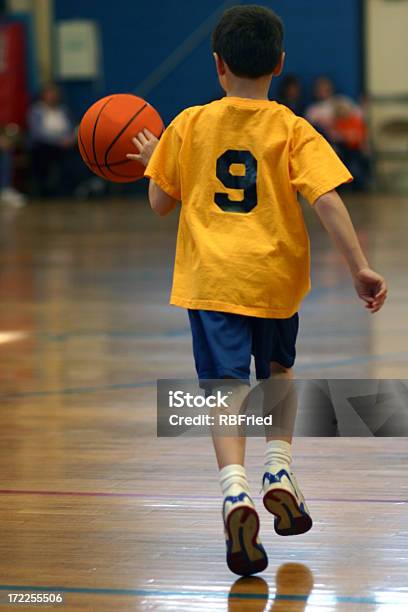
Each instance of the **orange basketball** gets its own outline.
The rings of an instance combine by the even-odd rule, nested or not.
[[[78,145],[82,159],[93,172],[104,179],[116,182],[132,182],[142,178],[144,173],[144,166],[138,162],[126,158],[127,153],[138,152],[132,142],[132,138],[145,128],[149,129],[156,137],[160,136],[164,129],[163,121],[157,111],[147,102],[141,98],[130,94],[114,94],[101,99],[91,106],[84,115],[80,124],[78,134]]]

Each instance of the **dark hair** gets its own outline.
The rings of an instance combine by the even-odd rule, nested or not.
[[[212,50],[218,54],[235,76],[255,79],[265,75],[271,74],[278,64],[283,48],[283,24],[280,18],[271,10],[265,7],[254,5],[234,6],[224,12],[212,35]]]

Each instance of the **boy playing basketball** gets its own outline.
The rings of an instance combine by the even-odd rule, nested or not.
[[[347,261],[357,293],[373,314],[384,304],[387,291],[384,279],[369,267],[346,209],[335,189],[353,178],[327,142],[305,120],[295,115],[287,108],[267,98],[272,77],[280,74],[284,63],[282,21],[271,11],[261,6],[235,6],[224,13],[213,34],[213,51],[220,83],[227,95],[207,105],[188,108],[174,119],[159,141],[146,130],[133,140],[139,152],[128,156],[147,165],[145,174],[150,178],[149,197],[153,210],[163,217],[182,202],[179,225],[171,303],[188,309],[192,333],[195,362],[199,379],[226,379],[249,380],[250,358],[254,354],[257,379],[291,379],[295,356],[299,305],[309,289],[309,242],[296,192],[301,193],[313,207]],[[263,570],[267,564],[266,554],[258,539],[259,521],[250,493],[244,466],[245,437],[213,437],[224,501],[223,515],[227,544],[227,562],[232,571],[245,576]],[[298,534],[310,529],[312,522],[302,494],[291,470],[291,434],[267,438],[263,487],[265,507],[275,515],[275,530],[282,535]],[[248,388],[239,382],[236,395],[243,402]]]

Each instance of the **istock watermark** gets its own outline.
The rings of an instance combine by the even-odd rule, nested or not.
[[[189,379],[160,379],[157,383],[157,436],[164,437],[221,435],[226,436],[322,436],[329,437],[348,436],[371,437],[408,437],[408,381],[396,379],[358,379],[264,380],[248,385],[247,381],[221,379],[200,381]]]
[[[273,426],[273,415],[268,415],[264,417],[252,415],[240,414],[221,414],[214,416],[206,414],[200,414],[195,416],[171,414],[168,421],[171,427],[179,427],[184,425],[189,427],[193,426],[204,427],[226,427],[257,426]]]
[[[229,391],[225,394],[218,390],[215,395],[208,395],[208,396],[186,392],[182,390],[175,390],[177,391],[170,390],[168,393],[168,399],[169,407],[173,408],[201,408],[205,407],[212,408],[218,407],[219,408],[229,408],[228,401],[233,391]]]

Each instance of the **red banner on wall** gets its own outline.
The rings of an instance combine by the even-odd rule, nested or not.
[[[23,25],[18,23],[6,24],[8,23],[0,23],[0,125],[6,125],[10,123],[16,123],[22,127],[25,125],[29,95],[28,97],[26,62],[26,37]]]

